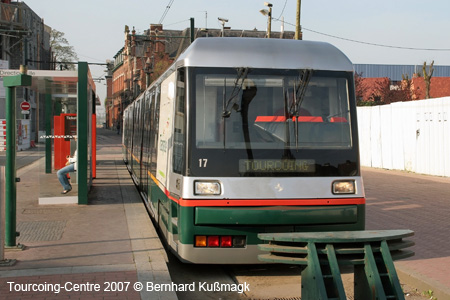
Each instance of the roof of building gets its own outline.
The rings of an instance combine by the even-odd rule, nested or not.
[[[376,64],[355,64],[354,67],[356,73],[361,73],[361,76],[365,78],[373,78],[388,77],[392,81],[402,81],[402,75],[408,75],[409,79],[413,78],[413,74],[422,73],[422,69],[423,65],[398,65]],[[434,65],[433,68],[434,68],[433,77],[450,77],[450,66],[442,66]]]
[[[430,96],[432,98],[436,98],[445,97],[450,95],[450,77],[434,77],[434,75],[431,79]],[[411,85],[413,89],[413,99],[425,99],[425,92],[426,88],[423,76],[418,78],[413,78],[411,81]]]

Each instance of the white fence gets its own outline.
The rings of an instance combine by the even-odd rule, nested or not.
[[[424,174],[450,177],[450,123],[449,119],[450,105],[450,97],[406,102],[401,102],[388,105],[369,107],[358,107],[358,119],[361,165],[365,166],[388,169],[403,170]]]

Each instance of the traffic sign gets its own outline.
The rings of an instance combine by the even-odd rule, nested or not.
[[[31,106],[29,102],[24,101],[22,102],[21,102],[20,106],[23,111],[27,111],[29,110]]]

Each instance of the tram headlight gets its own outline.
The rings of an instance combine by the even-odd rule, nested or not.
[[[340,180],[338,181],[334,181],[332,184],[332,190],[333,194],[355,194],[356,192],[355,181],[353,180]]]
[[[194,184],[194,194],[197,195],[220,195],[221,193],[221,187],[220,182],[216,181],[195,181]]]

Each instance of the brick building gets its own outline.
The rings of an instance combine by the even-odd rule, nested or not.
[[[170,66],[173,61],[188,47],[193,39],[200,37],[218,37],[222,36],[222,29],[211,29],[187,28],[183,30],[164,30],[162,24],[151,24],[149,29],[145,31],[143,35],[136,34],[134,29],[130,31],[127,25],[125,31],[124,47],[115,54],[114,59],[110,67],[110,73],[107,77],[107,97],[105,105],[106,113],[106,126],[109,128],[116,128],[118,122],[121,126],[122,113],[125,108],[129,104]],[[264,38],[266,35],[266,31],[249,30],[236,30],[226,29],[223,34],[228,37],[245,37]],[[295,33],[290,31],[284,32],[272,32],[272,38],[276,38],[293,39]],[[191,38],[191,32],[195,34]]]
[[[27,65],[29,70],[49,70],[51,66],[51,59],[50,38],[51,28],[45,25],[43,19],[37,15],[34,11],[23,2],[7,0],[1,0],[0,5],[0,29],[3,33],[0,37],[0,69],[13,69],[18,70],[21,65]],[[44,104],[43,98],[39,101],[40,94],[26,88],[16,88],[16,105],[17,119],[31,119],[31,139],[36,141],[37,135],[37,130],[44,127],[44,109],[37,109],[38,103]],[[3,87],[3,83],[0,81],[0,119],[5,119],[5,99]],[[19,104],[23,101],[27,101],[31,103],[30,115],[25,115],[20,114]]]
[[[430,85],[430,98],[438,98],[443,97],[450,96],[450,77],[432,77]],[[425,98],[425,82],[423,77],[415,77],[417,78],[412,78],[411,83],[412,100],[419,100]]]
[[[116,126],[121,120],[121,113],[127,105],[133,101],[150,83],[161,75],[174,60],[166,48],[166,40],[165,33],[162,29],[162,25],[153,25],[153,23],[144,35],[138,35],[134,29],[130,31],[127,25],[125,28],[125,34],[124,47],[117,52],[114,58],[111,75],[107,83],[107,95],[106,110],[107,126],[111,128]]]

